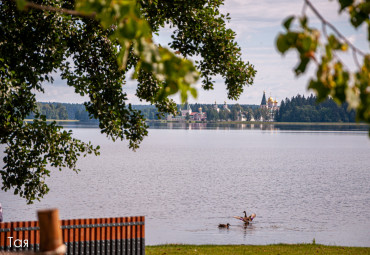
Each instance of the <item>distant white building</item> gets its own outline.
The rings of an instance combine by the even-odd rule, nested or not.
[[[203,112],[201,107],[199,107],[198,110],[198,112],[195,112],[191,113],[190,118],[196,121],[205,121],[207,118],[207,116],[205,112]]]
[[[181,116],[187,117],[185,116],[190,115],[192,114],[192,111],[189,104],[187,102],[186,105],[186,109],[182,110],[181,108]]]
[[[244,113],[240,110],[238,114],[237,121],[246,121],[247,119]]]
[[[230,110],[227,105],[225,100],[224,102],[223,109],[229,112],[230,112]]]
[[[220,110],[217,105],[216,100],[213,106],[213,107],[218,113]]]
[[[199,107],[198,112],[192,112],[191,108],[190,108],[189,104],[186,103],[186,109],[182,109],[180,110],[181,114],[178,116],[174,116],[171,114],[167,116],[167,120],[170,121],[186,121],[188,116],[189,120],[200,121],[205,121],[207,118],[207,116],[205,112],[203,112],[201,107]]]

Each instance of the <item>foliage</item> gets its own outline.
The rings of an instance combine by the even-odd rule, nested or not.
[[[319,103],[317,101],[317,97],[312,95],[306,98],[303,96],[298,95],[289,99],[287,98],[281,102],[280,108],[275,116],[275,120],[279,122],[355,122],[355,111],[347,109],[349,104],[345,103],[339,106],[335,103],[333,99],[329,99],[323,102]]]
[[[254,108],[253,114],[254,118],[256,121],[260,121],[262,117],[262,112],[260,108],[256,108],[255,110]]]
[[[299,56],[299,63],[294,70],[297,76],[305,73],[307,67],[310,62],[316,63],[317,67],[316,76],[310,80],[308,87],[316,92],[319,101],[323,101],[329,96],[336,102],[340,104],[347,102],[351,109],[355,109],[357,120],[370,123],[370,55],[364,53],[356,47],[348,40],[330,23],[319,13],[309,0],[304,0],[304,11],[302,16],[297,18],[293,16],[287,18],[283,23],[285,29],[285,33],[280,33],[276,41],[277,49],[283,54],[290,50],[296,50]],[[346,0],[338,0],[340,7],[339,12],[348,12],[350,16],[350,23],[356,28],[365,23],[368,27],[368,40],[370,40],[370,22],[369,18],[370,10],[370,3],[362,1]],[[357,68],[355,72],[350,71],[339,57],[340,53],[348,51],[349,48],[352,51]],[[309,26],[309,21],[305,14],[306,7],[309,7],[321,21],[323,25],[322,34],[319,30]],[[296,18],[299,22],[299,28],[295,30],[292,24]],[[358,55],[363,59],[363,65],[358,62]],[[334,33],[331,34],[326,33],[328,28]]]
[[[64,167],[70,168],[77,172],[80,170],[76,168],[77,159],[81,155],[85,156],[88,154],[94,153],[99,156],[99,146],[94,149],[90,142],[86,144],[76,139],[72,138],[72,131],[61,131],[61,127],[56,126],[56,122],[47,125],[45,117],[36,116],[36,119],[31,123],[25,123],[21,127],[16,126],[7,140],[7,145],[5,152],[4,162],[6,163],[4,170],[0,170],[3,180],[3,190],[14,189],[14,193],[26,198],[30,201],[41,198],[43,194],[47,193],[49,189],[45,182],[45,178],[50,175],[49,166],[54,167],[60,170]],[[6,139],[1,139],[2,144]]]
[[[61,120],[66,120],[69,118],[67,110],[64,104],[58,103],[37,103],[36,108],[37,106],[37,112],[46,117],[46,119]],[[35,113],[32,113],[25,118],[29,119],[33,119],[35,117]]]
[[[188,0],[174,0],[172,1],[141,1],[144,16],[148,19],[153,31],[158,32],[159,28],[168,23],[176,29],[172,36],[173,41],[170,43],[170,47],[185,57],[197,56],[201,57],[201,60],[195,61],[197,68],[201,73],[203,88],[207,90],[212,89],[215,84],[211,77],[217,74],[221,75],[225,80],[228,92],[228,99],[237,99],[242,92],[244,84],[252,84],[256,72],[253,67],[249,62],[245,63],[241,60],[241,55],[240,48],[234,40],[236,34],[230,29],[226,28],[225,20],[230,20],[229,14],[220,14],[219,7],[223,4],[223,0],[200,0],[196,1]]]
[[[245,113],[246,121],[251,121],[253,117],[253,110],[249,108]]]
[[[43,92],[43,82],[53,82],[52,73],[59,71],[62,78],[82,96],[87,95],[89,99],[85,104],[90,118],[98,119],[101,132],[106,134],[112,140],[128,139],[130,148],[137,149],[140,143],[147,134],[147,126],[141,113],[128,104],[124,86],[128,71],[133,70],[133,76],[138,82],[136,94],[139,98],[156,106],[160,113],[176,113],[176,105],[168,96],[178,92],[184,102],[189,94],[196,97],[196,90],[192,85],[201,77],[204,89],[213,89],[212,76],[219,74],[225,79],[229,98],[236,100],[243,91],[244,86],[252,84],[256,72],[251,64],[241,61],[241,51],[235,41],[235,33],[226,27],[227,15],[220,14],[219,8],[224,1],[218,0],[202,0],[198,1],[182,0],[155,1],[71,0],[37,0],[33,2],[24,0],[0,0],[0,142],[6,145],[4,161],[5,165],[1,171],[3,182],[3,190],[13,189],[30,203],[46,194],[48,189],[44,181],[51,171],[50,167],[68,167],[78,172],[75,162],[80,154],[98,153],[98,149],[73,138],[70,132],[63,131],[54,123],[46,123],[45,116],[40,115],[35,98],[35,91]],[[171,50],[154,44],[152,40],[152,32],[157,33],[165,26],[175,27],[170,46]],[[36,116],[34,122],[28,124],[23,121],[32,111]],[[200,59],[195,65],[186,58],[195,56]]]
[[[89,118],[88,112],[84,109],[79,110],[75,111],[74,116],[75,117],[72,119],[80,120],[78,121],[87,122],[92,120]]]
[[[185,118],[186,120],[190,120],[190,116],[189,113],[187,113]]]
[[[261,109],[257,109],[262,113],[260,113],[263,121],[268,121],[272,120],[271,113],[270,115],[270,110],[266,108],[259,108]]]
[[[240,117],[241,110],[241,106],[238,104],[237,104],[233,106],[230,112],[231,120],[234,121],[238,120],[239,115]]]
[[[210,121],[218,121],[219,119],[219,115],[217,111],[218,110],[213,109],[209,109],[211,110],[206,111],[207,116],[207,120]]]

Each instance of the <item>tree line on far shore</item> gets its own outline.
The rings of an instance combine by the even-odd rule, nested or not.
[[[298,95],[289,99],[287,98],[281,102],[280,109],[276,112],[275,117],[275,121],[280,122],[356,122],[356,113],[354,110],[350,110],[347,103],[345,103],[340,106],[337,105],[334,100],[330,98],[320,103],[317,102],[317,97],[312,95],[308,97]]]
[[[40,114],[45,116],[47,118],[45,119],[60,120],[72,120],[87,121],[91,121],[90,117],[83,104],[59,103],[51,102],[53,103],[39,102],[38,101],[37,106],[38,110]],[[26,118],[28,119],[32,119],[36,116],[34,115],[36,114],[32,113]]]
[[[261,108],[257,105],[245,105],[235,104],[229,105],[225,108],[223,104],[218,104],[216,109],[215,104],[190,104],[189,106],[193,112],[198,112],[200,109],[207,114],[207,121],[235,121],[246,120],[244,121],[259,120],[266,121],[273,120],[279,122],[355,122],[356,114],[354,110],[349,110],[347,104],[343,104],[339,107],[331,98],[321,103],[317,103],[317,97],[312,95],[308,97],[298,95],[291,98],[287,98],[281,102],[280,109],[271,115],[270,110]],[[59,103],[52,103],[38,102],[37,106],[41,114],[46,116],[47,119],[64,120],[97,121],[90,118],[83,104]],[[158,111],[153,105],[132,105],[134,109],[140,110],[142,115],[148,120],[152,120],[165,119],[165,116],[160,116]],[[178,112],[180,113],[181,109],[186,109],[187,105],[178,105]],[[30,114],[28,118],[33,119],[35,114]]]

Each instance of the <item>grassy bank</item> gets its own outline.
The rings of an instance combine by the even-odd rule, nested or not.
[[[251,254],[255,255],[262,254],[333,254],[370,254],[370,247],[347,247],[329,246],[310,244],[295,244],[291,245],[283,244],[278,244],[274,245],[204,245],[170,245],[150,246],[146,246],[146,255],[170,255],[172,254],[177,255],[183,254],[188,255],[192,254],[213,255],[233,255],[244,254],[242,255]]]

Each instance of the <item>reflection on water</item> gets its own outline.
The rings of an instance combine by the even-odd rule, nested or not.
[[[80,122],[82,121],[70,121],[66,122],[62,121],[57,121],[56,124],[62,126],[67,129],[72,128],[97,128],[99,127],[99,123],[96,121]]]
[[[369,130],[369,126],[363,125],[356,125],[340,124],[342,125],[335,124],[331,125],[329,124],[325,125],[305,124],[303,123],[298,125],[274,124],[268,124],[270,123],[262,124],[247,124],[207,123],[197,123],[175,122],[148,122],[149,128],[152,129],[175,129],[198,130],[208,129],[223,130],[231,130],[235,129],[240,130],[255,130],[276,131],[281,130],[322,131],[358,131],[365,132]],[[57,123],[65,128],[98,128],[98,123],[84,122],[59,122]]]
[[[345,125],[347,124],[339,125],[335,124],[331,125],[330,124],[326,125],[304,124],[304,123],[297,125],[275,124],[264,123],[264,124],[259,123],[257,124],[246,124],[240,123],[236,124],[220,123],[197,123],[175,122],[169,122],[165,123],[155,122],[149,122],[150,128],[155,129],[179,129],[198,130],[205,129],[228,130],[236,129],[239,130],[272,130],[270,131],[279,130],[304,130],[327,131],[367,131],[369,126],[363,125]]]

